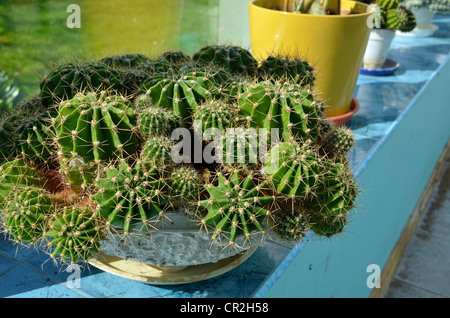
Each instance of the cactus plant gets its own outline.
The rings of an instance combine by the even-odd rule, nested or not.
[[[6,162],[0,166],[0,203],[6,199],[16,188],[21,188],[30,186],[43,187],[45,183],[44,179],[40,173],[36,168],[20,159],[16,159],[14,160]]]
[[[214,79],[214,73],[209,73],[192,71],[185,74],[176,74],[166,77],[162,74],[157,77],[150,78],[143,83],[140,89],[141,93],[147,97],[156,105],[164,108],[171,109],[185,121],[189,121],[191,115],[195,108],[208,98],[220,96],[222,92],[220,85]]]
[[[143,64],[148,63],[152,60],[151,59],[142,54],[133,53],[135,54],[128,54],[109,56],[103,58],[99,60],[99,63],[103,63],[113,68],[119,68],[130,69],[138,67]]]
[[[75,207],[70,208],[65,207],[61,213],[56,214],[49,224],[49,231],[45,233],[47,237],[54,238],[48,245],[51,250],[51,258],[67,263],[77,263],[81,261],[87,261],[91,255],[97,252],[99,248],[99,244],[103,236],[103,232],[101,223],[87,208]],[[51,249],[52,245],[55,248]]]
[[[291,79],[296,81],[299,84],[306,87],[308,86],[312,86],[315,80],[313,67],[309,65],[309,63],[304,60],[300,59],[291,59],[287,57],[275,56],[270,56],[263,60],[258,68],[258,74],[261,79],[266,80],[264,79],[279,80],[285,78],[289,80]]]
[[[144,170],[148,171],[156,167],[160,170],[169,170],[173,164],[172,155],[172,150],[174,146],[174,141],[169,138],[165,136],[160,135],[160,136],[150,136],[143,146],[141,151],[140,158]]]
[[[238,104],[241,110],[241,114],[247,121],[249,127],[260,128],[266,128],[268,133],[274,128],[278,129],[280,138],[287,140],[291,138],[315,139],[317,135],[318,119],[318,109],[320,102],[317,101],[310,91],[305,89],[296,83],[288,84],[281,82],[273,83],[269,81],[264,81],[249,85],[239,97]]]
[[[253,57],[249,51],[238,46],[216,45],[210,45],[202,48],[193,55],[193,60],[198,63],[205,65],[212,64],[218,67],[224,68],[224,69],[232,74],[247,76],[254,76],[258,67],[258,61]]]
[[[148,228],[151,222],[162,217],[163,213],[162,207],[167,202],[166,186],[163,180],[158,175],[155,169],[144,173],[139,163],[134,167],[129,166],[125,161],[121,161],[118,167],[110,166],[106,167],[96,183],[97,192],[90,197],[98,204],[97,213],[108,220],[108,226],[117,225],[122,228],[123,232],[127,235],[133,228]]]
[[[228,241],[232,245],[239,234],[244,235],[246,240],[250,240],[252,235],[256,233],[265,233],[266,230],[262,224],[266,218],[270,217],[270,211],[265,207],[275,199],[271,196],[264,195],[266,185],[263,183],[255,183],[253,175],[242,176],[239,171],[235,169],[229,176],[219,173],[218,178],[218,185],[209,184],[204,185],[210,196],[209,198],[198,202],[198,205],[208,210],[208,213],[201,221],[203,225],[212,224],[214,228],[212,239],[220,239],[223,235],[227,236]]]
[[[323,105],[309,88],[298,83],[303,68],[295,66],[288,70],[292,76],[281,76],[264,80],[255,73],[256,67],[244,49],[234,47],[210,46],[190,60],[183,52],[169,51],[153,61],[139,55],[108,57],[101,62],[86,62],[91,68],[73,62],[53,70],[48,81],[41,82],[41,96],[30,100],[0,120],[0,143],[8,152],[0,166],[0,219],[2,227],[17,243],[45,246],[52,258],[63,263],[85,262],[101,251],[101,245],[112,233],[126,239],[137,233],[150,238],[168,218],[169,213],[180,213],[192,221],[201,233],[209,236],[211,244],[238,249],[257,244],[269,231],[290,242],[301,240],[310,230],[326,238],[342,232],[354,205],[358,190],[345,156],[352,145],[353,138],[350,130],[337,127],[324,118]],[[218,133],[214,138],[200,141],[200,150],[215,149],[211,153],[216,160],[175,162],[173,155],[176,145],[171,136],[175,128],[181,128],[190,133],[216,128]],[[104,84],[119,69],[131,72],[143,72],[145,79],[137,91],[106,90]],[[183,158],[193,159],[196,155],[188,152],[196,147],[191,145],[182,151]],[[277,138],[264,139],[272,128],[280,131]],[[237,57],[223,59],[222,54]]]
[[[208,99],[195,108],[192,116],[194,123],[199,124],[201,131],[205,133],[209,129],[217,129],[224,132],[227,128],[236,127],[238,124],[238,115],[239,109],[237,105],[228,103],[221,100]]]
[[[414,14],[408,9],[402,5],[401,6],[399,1],[387,0],[377,0],[376,4],[380,7],[380,16],[381,28],[391,30],[399,30],[403,32],[409,32],[413,30],[416,25],[416,20]]]
[[[354,142],[354,138],[353,134],[351,130],[345,126],[336,126],[332,121],[328,119],[323,120],[319,121],[319,140],[320,154],[336,160],[341,162],[345,162],[347,160],[346,156],[353,146]]]
[[[409,10],[402,6],[396,8],[388,9],[386,13],[386,28],[393,30],[399,30],[405,32],[409,32],[413,30],[416,26],[415,17],[413,13]]]
[[[53,67],[50,72],[43,77],[40,82],[40,97],[44,106],[51,106],[63,100],[71,99],[76,93],[88,90],[93,90],[108,89],[115,90],[119,92],[123,90],[121,78],[121,74],[116,70],[103,63],[89,62],[82,62],[78,63],[69,62]]]
[[[169,192],[173,201],[177,204],[181,204],[194,201],[199,199],[200,193],[200,188],[201,182],[198,171],[194,168],[190,166],[180,166],[173,170],[169,178],[170,182],[169,186],[170,188]]]
[[[448,0],[405,0],[401,3],[409,9],[414,9],[425,8],[432,12],[437,13],[445,14],[450,12],[450,1]]]
[[[380,8],[388,10],[390,9],[394,9],[398,7],[400,1],[398,0],[378,0],[377,3],[378,4]]]
[[[308,146],[292,141],[290,142],[282,142],[273,147],[268,154],[265,164],[264,171],[270,181],[273,185],[277,192],[284,194],[290,197],[303,197],[307,198],[312,196],[316,196],[318,190],[321,172],[323,163],[320,160],[315,151]]]
[[[181,121],[181,117],[172,110],[168,109],[164,109],[158,106],[154,106],[152,102],[148,98],[144,98],[139,100],[136,107],[138,114],[137,125],[140,132],[148,136],[153,135],[168,135],[176,128],[180,127]]]
[[[13,192],[8,196],[2,205],[2,209],[5,217],[4,222],[6,233],[11,234],[16,242],[21,243],[35,243],[42,238],[47,230],[47,221],[53,211],[52,202],[48,192],[42,189],[34,187],[25,186],[15,188]]]
[[[24,160],[28,160],[36,165],[40,166],[42,165],[49,166],[54,165],[52,161],[56,158],[52,158],[53,152],[53,139],[55,135],[51,125],[45,121],[45,114],[36,114],[35,118],[23,122],[17,131],[17,145],[18,151]]]

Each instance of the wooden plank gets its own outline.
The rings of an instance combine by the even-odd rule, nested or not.
[[[434,189],[440,178],[446,161],[450,159],[450,141],[449,139],[441,155],[419,200],[399,238],[380,276],[379,288],[374,288],[369,298],[382,298],[384,297],[395,274],[398,266],[422,216],[430,199]]]

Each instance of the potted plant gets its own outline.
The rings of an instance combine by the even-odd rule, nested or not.
[[[72,62],[56,66],[42,78],[40,96],[26,100],[2,122],[0,134],[11,151],[4,155],[4,162],[0,167],[0,208],[2,228],[15,243],[43,248],[57,263],[68,264],[89,262],[98,266],[106,265],[108,257],[151,267],[160,272],[154,277],[147,277],[146,282],[159,283],[187,282],[208,277],[204,272],[199,278],[183,277],[185,266],[212,264],[245,254],[247,258],[268,234],[283,240],[297,243],[310,230],[321,236],[330,237],[343,231],[359,190],[346,157],[353,142],[352,131],[342,126],[337,126],[324,116],[324,106],[303,83],[308,82],[309,74],[298,72],[299,67],[281,68],[275,75],[256,61],[247,50],[239,46],[206,46],[191,57],[180,51],[166,52],[154,60],[137,53],[107,57],[99,61]],[[182,281],[160,280],[177,270]],[[228,270],[239,263],[226,263]]]
[[[260,62],[270,56],[287,56],[306,60],[315,68],[317,75],[316,85],[318,96],[327,102],[327,117],[332,117],[348,113],[352,103],[353,95],[369,33],[367,22],[371,14],[368,10],[368,5],[364,3],[344,0],[314,1],[255,0],[249,3],[249,18],[252,53]]]
[[[399,0],[377,0],[376,3],[379,7],[380,28],[375,28],[371,29],[369,39],[363,60],[363,68],[370,70],[377,69],[377,70],[382,69],[384,64],[396,31],[409,32],[413,30],[416,24],[414,14],[408,9],[403,6],[399,6]]]
[[[415,17],[416,17],[417,25],[413,32],[406,34],[401,35],[418,36],[430,36],[437,30],[437,26],[432,24],[431,22],[435,14],[438,13],[445,14],[450,13],[450,1],[446,0],[404,0],[403,4],[414,13]]]

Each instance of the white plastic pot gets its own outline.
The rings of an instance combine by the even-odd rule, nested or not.
[[[363,60],[363,67],[366,69],[381,69],[386,60],[387,55],[389,51],[392,41],[395,36],[395,31],[386,29],[371,29],[369,38]]]
[[[416,18],[416,24],[417,24],[416,28],[421,29],[428,29],[435,14],[434,12],[430,12],[428,8],[419,8],[417,9],[413,9],[411,10],[414,14]]]

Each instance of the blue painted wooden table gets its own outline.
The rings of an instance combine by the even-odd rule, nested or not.
[[[380,77],[360,75],[355,94],[361,105],[360,110],[348,124],[354,131],[357,142],[349,157],[363,191],[345,234],[328,240],[318,239],[310,234],[304,242],[294,246],[268,240],[246,261],[233,270],[215,278],[191,284],[167,286],[154,286],[132,281],[104,272],[93,267],[82,271],[79,287],[66,284],[70,273],[62,272],[48,260],[48,256],[31,249],[26,249],[11,245],[9,241],[0,238],[0,297],[40,297],[44,298],[87,297],[136,297],[140,298],[173,297],[211,298],[270,297],[368,297],[371,291],[367,284],[367,265],[374,264],[383,268],[430,175],[432,170],[450,135],[450,16],[437,15],[433,22],[440,28],[431,38],[413,38],[396,36],[388,57],[400,63],[400,67],[393,75]]]

